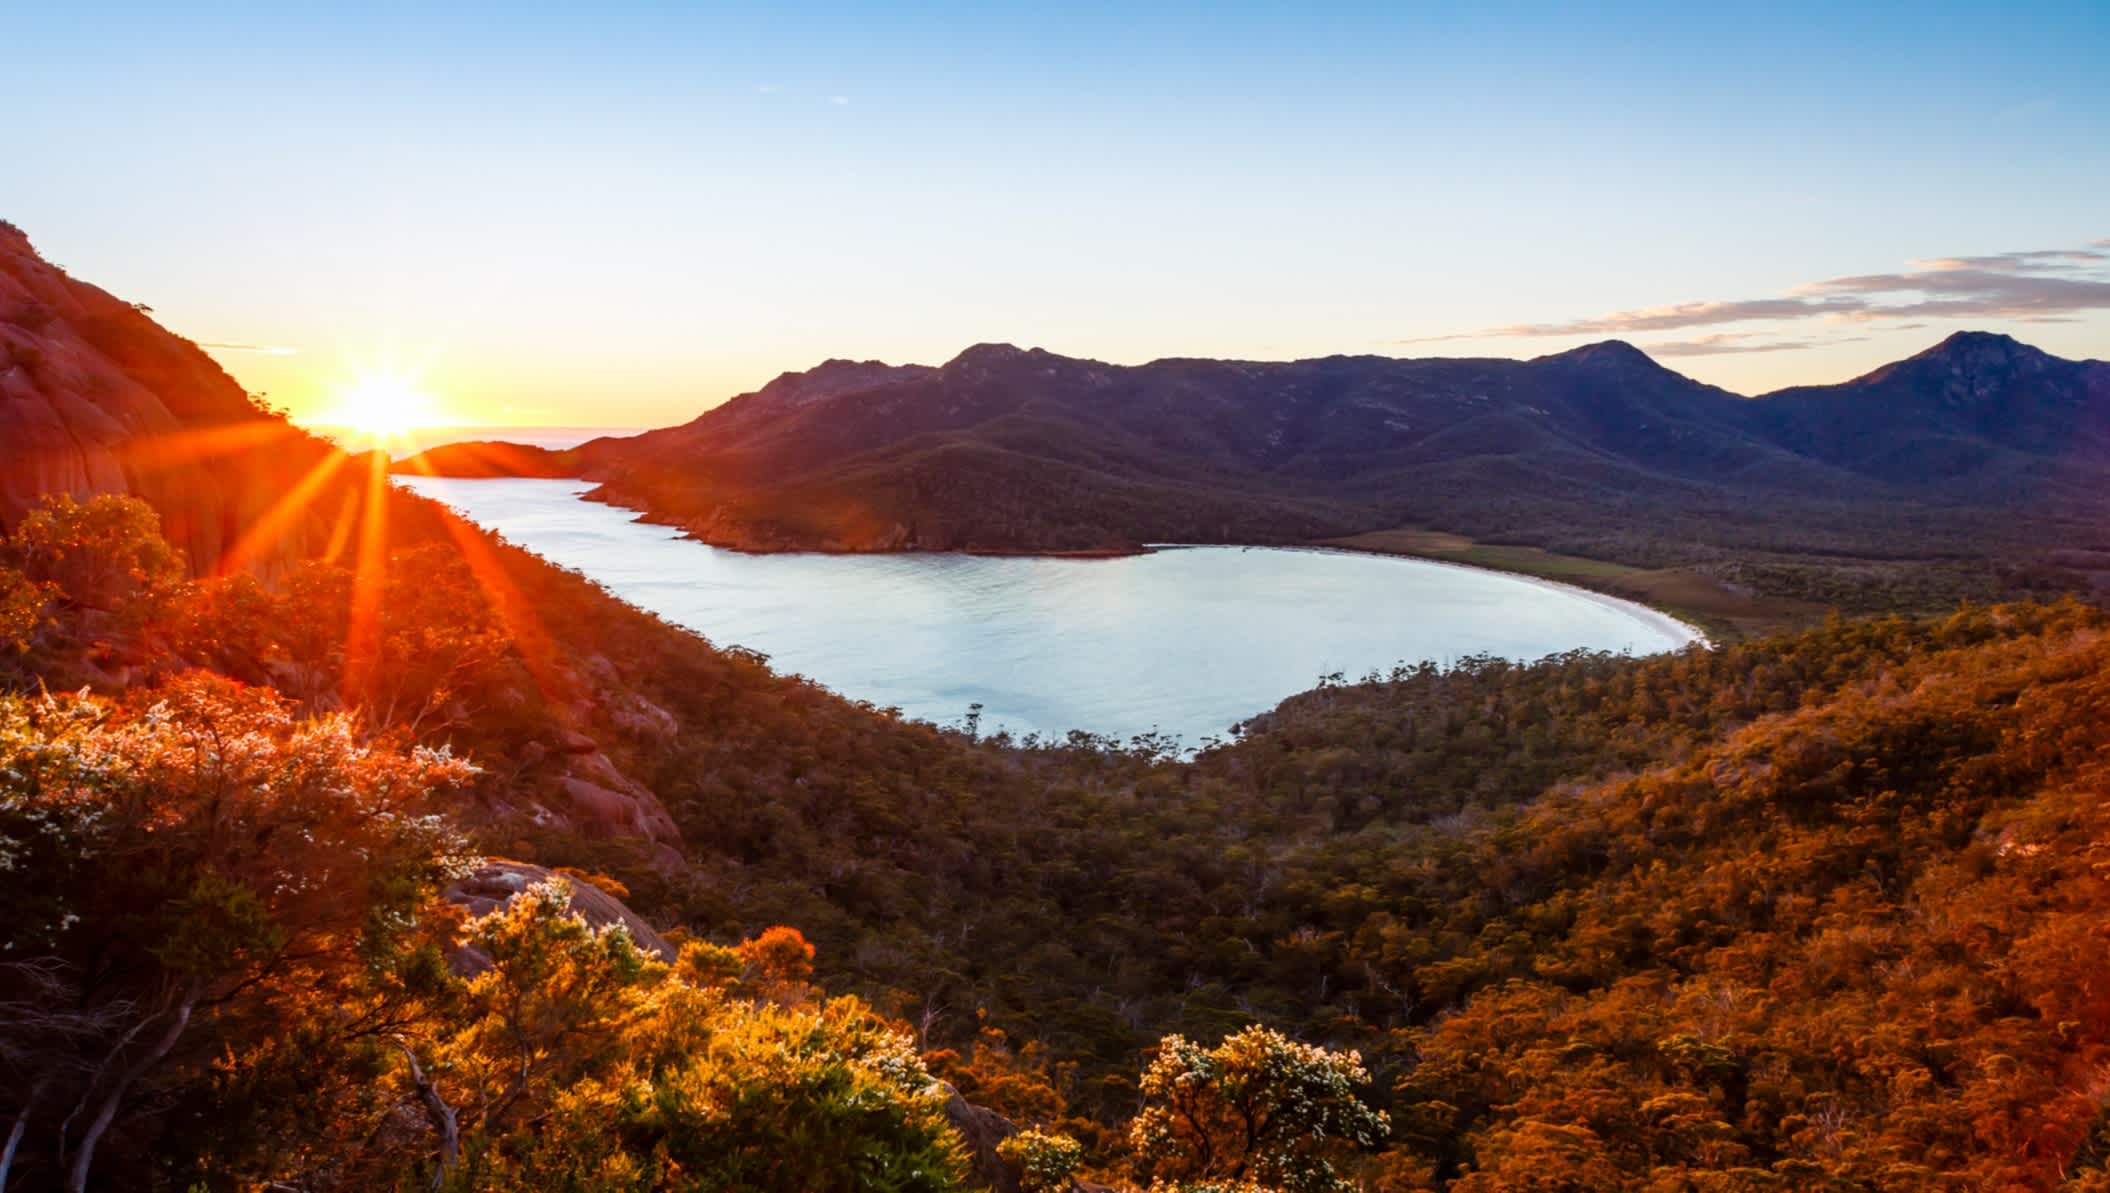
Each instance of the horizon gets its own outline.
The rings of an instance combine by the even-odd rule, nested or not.
[[[329,438],[350,450],[386,450],[399,459],[437,447],[489,437],[558,451],[602,435],[630,435],[682,424],[729,401],[756,392],[750,389],[701,406],[692,414],[661,425],[623,424],[435,422],[381,434],[371,433],[349,424],[293,419],[301,427]],[[1446,353],[1402,354],[1352,354],[1395,360],[1517,360],[1521,363],[1615,344],[1644,353],[1657,366],[1694,380],[1691,374],[1646,352],[1645,347],[1615,336],[1532,358],[1451,355]],[[1989,335],[2041,353],[2042,347],[2008,333],[1963,327],[1917,349],[1847,377],[1801,383],[1812,388],[1846,384],[1904,360],[1932,352],[1960,337]],[[942,361],[880,361],[875,363],[938,367],[976,347],[1011,347],[1027,352],[1044,350],[1032,345],[972,344]],[[1205,358],[1155,357],[1123,368]],[[1778,391],[1747,395],[1729,391],[1734,396],[1755,401]],[[832,361],[824,361],[790,373],[808,372]],[[515,437],[493,436],[493,432],[523,432]],[[1247,361],[1242,363],[1296,363],[1292,361]]]
[[[1582,16],[1531,4],[1473,13],[1352,7],[1318,18],[1259,5],[1072,14],[940,5],[881,15],[819,5],[768,14],[623,5],[582,26],[555,8],[513,11],[505,21],[400,8],[291,12],[240,4],[179,17],[145,5],[96,26],[54,11],[18,18],[19,63],[0,91],[28,111],[58,92],[83,97],[19,139],[9,211],[42,251],[201,344],[244,385],[311,425],[377,400],[418,425],[663,427],[830,358],[936,362],[975,342],[1010,342],[1120,365],[1172,358],[1535,357],[1618,337],[1690,377],[1743,395],[1850,379],[1967,328],[2007,333],[2061,357],[2097,358],[2110,338],[2110,155],[2094,151],[2110,107],[2097,47],[2110,43],[2110,10],[2043,3],[1992,20],[1966,6],[1782,9],[1764,18],[1636,6]]]
[[[155,5],[10,12],[8,185],[0,193],[0,971],[0,1189],[718,1193],[1510,1193],[1546,1189],[2110,1189],[2110,2],[1731,6],[1146,1],[1140,5],[774,3]]]

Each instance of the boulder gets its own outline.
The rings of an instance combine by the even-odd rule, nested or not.
[[[949,1084],[942,1087],[948,1097],[943,1112],[965,1145],[970,1163],[968,1182],[970,1188],[985,1188],[997,1193],[1021,1193],[1022,1173],[998,1154],[998,1145],[1020,1131],[1019,1127],[997,1112],[969,1102]],[[1070,1187],[1072,1193],[1113,1193],[1107,1187],[1073,1180]]]
[[[632,837],[652,842],[679,844],[681,833],[656,795],[616,769],[602,754],[580,757],[558,781],[558,787],[584,827],[606,837]]]
[[[589,925],[597,929],[620,923],[639,946],[671,962],[678,953],[654,928],[619,899],[586,882],[556,874],[545,867],[501,859],[486,859],[476,870],[447,889],[443,896],[480,918],[503,909],[511,900],[537,884],[562,876],[571,888],[571,905]],[[457,973],[468,978],[490,967],[491,958],[473,946],[460,946],[448,960]]]

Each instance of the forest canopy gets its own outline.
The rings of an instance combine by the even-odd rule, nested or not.
[[[381,570],[315,559],[268,577],[190,578],[142,505],[53,502],[0,547],[0,916],[0,1068],[8,1188],[508,1188],[551,1178],[577,1189],[1062,1187],[1081,1176],[1139,1187],[1433,1189],[2102,1188],[2109,1149],[2110,982],[2104,972],[2105,619],[2079,604],[1973,607],[1942,618],[1834,621],[1803,634],[1642,660],[1575,653],[1524,666],[1487,658],[1326,683],[1189,762],[1085,740],[1027,747],[891,720],[712,648],[490,539],[476,561],[442,522],[394,544]],[[586,765],[610,784],[635,773],[664,808],[680,861],[563,803]],[[569,870],[477,918],[447,891],[494,854]],[[577,914],[590,886],[665,928],[667,952]],[[964,1128],[954,1096],[1008,1123],[994,1144]]]

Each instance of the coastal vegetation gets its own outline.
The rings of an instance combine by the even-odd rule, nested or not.
[[[1793,631],[1640,660],[1576,652],[1528,664],[1485,658],[1328,679],[1191,759],[1156,739],[1023,742],[901,720],[713,646],[386,483],[374,458],[345,457],[253,407],[130,307],[8,256],[10,286],[50,296],[31,320],[6,306],[11,385],[62,423],[75,377],[138,424],[300,466],[274,502],[246,483],[194,488],[113,433],[39,460],[55,481],[0,510],[0,1188],[181,1190],[1054,1188],[1488,1190],[2110,1189],[2110,914],[2100,842],[2110,833],[2110,620],[2078,599],[1924,607],[2012,581],[2050,596],[2072,573],[1920,568],[1902,538],[1888,582],[1827,589],[1808,573]],[[1660,570],[1698,548],[1628,530],[1633,567]],[[489,869],[535,879],[481,895]],[[1795,527],[1769,528],[1783,573]]]
[[[330,564],[293,574],[284,597],[245,578],[186,580],[136,501],[51,503],[9,542],[10,628],[7,791],[10,1064],[16,1171],[54,1177],[77,1162],[167,1187],[287,1178],[317,1189],[385,1179],[502,1188],[522,1170],[578,1172],[579,1188],[677,1188],[711,1156],[735,1185],[809,1188],[864,1161],[801,1144],[820,1167],[763,1174],[736,1166],[809,1137],[858,1150],[911,1187],[949,1188],[966,1170],[932,1093],[938,1076],[1034,1131],[1077,1140],[1082,1172],[1302,1187],[1316,1170],[1286,1156],[1245,1177],[1157,1140],[1167,1064],[1215,1073],[1283,1031],[1319,1070],[1362,1056],[1327,1169],[1358,1188],[1525,1189],[1552,1162],[1593,1188],[1684,1182],[2048,1188],[2096,1163],[2100,1108],[2086,1078],[2110,1040],[2091,935],[2106,893],[2087,858],[2102,781],[2103,616],[2081,605],[1989,607],[1929,620],[1834,621],[1806,634],[1645,660],[1576,655],[1524,666],[1491,660],[1327,683],[1191,762],[1089,740],[1027,750],[886,719],[714,651],[524,557],[493,549],[563,642],[569,614],[591,618],[610,667],[687,657],[648,698],[693,731],[619,757],[662,796],[684,843],[679,867],[619,834],[525,827],[503,809],[531,743],[560,737],[555,703],[505,701],[538,668],[463,563],[413,545],[394,562],[444,599],[394,599],[381,648],[422,658],[369,696],[349,687]],[[605,880],[680,942],[671,965],[569,917],[555,889],[466,926],[438,895],[475,854],[521,851]],[[797,1039],[815,1067],[791,1090],[740,1067]],[[892,1111],[832,1125],[827,1100],[867,1088]],[[495,962],[465,977],[443,961],[466,938]]]

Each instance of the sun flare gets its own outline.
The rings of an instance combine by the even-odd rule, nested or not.
[[[362,375],[340,391],[337,405],[325,422],[354,431],[375,440],[400,438],[411,432],[435,425],[439,417],[432,399],[420,387],[416,377],[394,372],[377,372]]]

